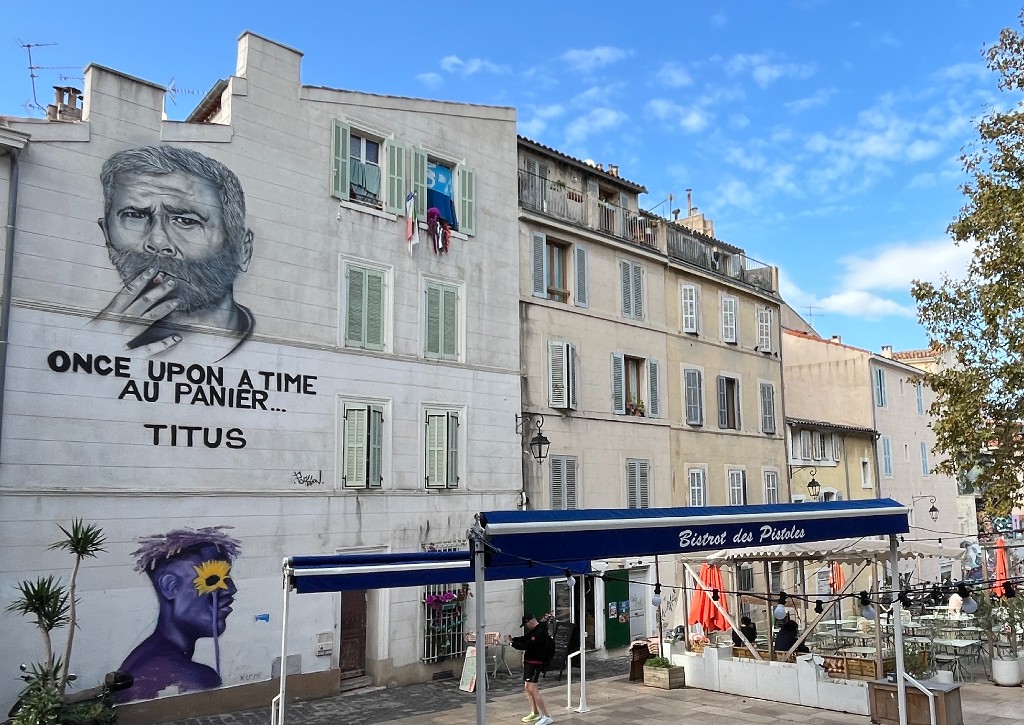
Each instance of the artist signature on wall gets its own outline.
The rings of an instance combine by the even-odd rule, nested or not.
[[[293,477],[296,484],[311,487],[315,485],[323,485],[322,476],[322,469],[315,477],[311,474],[307,475],[303,475],[301,471],[296,471],[293,473]]]

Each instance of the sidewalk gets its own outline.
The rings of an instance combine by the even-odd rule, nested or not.
[[[689,688],[666,691],[628,681],[628,658],[613,659],[588,661],[587,702],[591,712],[581,714],[566,708],[565,680],[542,682],[541,689],[550,713],[557,722],[596,725],[630,722],[659,725],[685,721],[693,725],[789,722],[810,725],[867,725],[870,718]],[[378,723],[396,723],[400,725],[475,725],[475,694],[459,691],[457,679],[386,689],[376,689],[289,705],[286,725],[372,725]],[[965,724],[1008,725],[1020,723],[1024,694],[1021,688],[999,688],[984,680],[965,684],[961,692]],[[487,723],[518,723],[527,710],[521,680],[499,676],[488,694]],[[266,725],[270,722],[269,705],[255,710],[183,720],[172,725]],[[573,686],[573,708],[578,704],[578,684]]]

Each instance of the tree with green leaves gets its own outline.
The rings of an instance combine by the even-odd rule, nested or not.
[[[917,302],[919,319],[936,349],[947,354],[950,364],[924,374],[924,380],[937,394],[931,409],[937,449],[946,456],[935,468],[953,477],[973,468],[978,475],[974,485],[980,494],[980,510],[994,516],[1008,514],[1012,506],[1022,504],[1022,474],[1024,470],[1024,105],[1019,94],[1024,88],[1024,32],[1008,27],[1002,31],[998,42],[984,52],[988,67],[998,75],[998,87],[1010,101],[988,111],[977,122],[977,137],[965,150],[961,160],[969,180],[961,187],[967,201],[947,230],[958,245],[969,245],[973,253],[963,278],[944,276],[939,285],[915,280],[911,293]],[[1018,20],[1024,30],[1024,12]]]

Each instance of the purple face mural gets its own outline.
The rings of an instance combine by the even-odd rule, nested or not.
[[[148,575],[157,595],[159,606],[158,621],[155,630],[126,657],[120,668],[131,673],[135,681],[133,687],[117,694],[118,702],[153,698],[169,688],[169,694],[208,689],[221,686],[219,637],[224,633],[236,589],[231,576],[231,565],[240,552],[239,542],[221,531],[225,526],[197,529],[182,529],[140,539],[142,546],[133,553],[137,560],[135,569]],[[215,650],[215,668],[192,661],[197,640],[212,636]]]
[[[149,353],[157,353],[179,343],[192,325],[212,326],[236,333],[228,355],[250,335],[255,325],[250,311],[233,300],[233,283],[238,274],[246,271],[252,254],[252,232],[245,227],[245,204],[243,191],[236,175],[221,163],[190,149],[160,146],[129,149],[110,156],[101,172],[104,197],[104,216],[99,220],[112,262],[125,284],[100,315],[120,320],[132,339],[126,344],[129,349],[142,348]]]

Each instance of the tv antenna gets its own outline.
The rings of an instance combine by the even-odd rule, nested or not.
[[[812,328],[813,326],[814,311],[824,309],[823,307],[809,305],[805,308],[807,311],[807,322]]]
[[[49,47],[58,45],[55,43],[23,43],[19,42],[19,45],[26,50],[28,58],[28,67],[32,91],[32,100],[26,102],[25,108],[33,108],[45,114],[45,107],[38,101],[36,85],[36,80],[38,77],[36,71],[41,70],[66,70],[71,69],[78,70],[77,66],[40,66],[36,65],[32,54],[33,48]]]
[[[176,98],[178,94],[189,95],[200,95],[204,93],[199,90],[178,88],[175,84],[175,79],[173,76],[165,87],[165,90],[172,103],[176,105]]]

